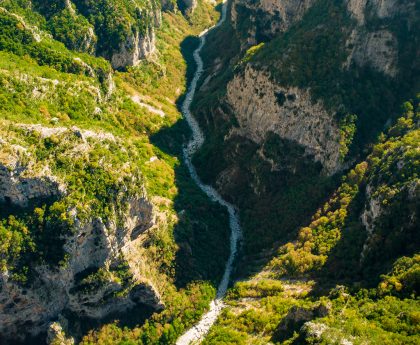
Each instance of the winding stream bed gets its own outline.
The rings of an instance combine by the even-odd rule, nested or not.
[[[205,44],[207,34],[212,30],[220,26],[226,20],[227,8],[227,1],[224,0],[220,20],[215,26],[205,30],[199,35],[200,39],[199,47],[194,52],[194,58],[197,68],[189,88],[182,106],[182,112],[192,131],[192,137],[184,149],[184,159],[193,180],[208,197],[226,208],[229,214],[229,223],[231,232],[230,241],[230,254],[226,264],[224,274],[217,290],[216,298],[211,302],[209,311],[203,315],[200,321],[180,337],[175,344],[180,345],[188,345],[192,343],[196,344],[200,343],[213,324],[224,307],[223,298],[226,293],[230,279],[241,233],[239,217],[234,206],[223,199],[221,195],[212,187],[203,183],[198,176],[195,168],[192,163],[193,156],[202,145],[204,141],[204,135],[195,119],[192,115],[190,109],[196,90],[198,82],[203,72],[203,61],[200,55],[201,51]]]

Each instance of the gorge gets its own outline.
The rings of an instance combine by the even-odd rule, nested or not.
[[[229,1],[109,0],[2,0],[0,8],[0,344],[80,345],[222,344],[418,344],[419,340],[420,238],[418,231],[420,206],[419,8],[415,0],[233,0]]]
[[[184,149],[184,155],[186,163],[192,178],[197,185],[202,189],[209,198],[223,206],[227,209],[229,216],[229,225],[231,233],[230,238],[230,252],[222,279],[218,286],[215,299],[211,302],[209,311],[204,314],[198,324],[194,326],[179,338],[176,343],[178,345],[187,345],[193,343],[201,342],[202,339],[216,320],[223,308],[223,302],[231,277],[235,258],[237,254],[241,232],[240,223],[237,211],[234,206],[224,200],[214,188],[208,185],[203,184],[198,175],[192,162],[194,155],[201,147],[205,139],[203,134],[197,122],[191,113],[190,109],[196,90],[198,81],[203,71],[203,62],[200,56],[201,51],[205,43],[205,39],[208,32],[221,26],[226,19],[227,3],[223,1],[223,6],[221,12],[221,17],[217,24],[211,28],[205,30],[199,35],[200,39],[200,44],[193,54],[197,67],[182,106],[182,112],[186,119],[192,131],[192,138]]]

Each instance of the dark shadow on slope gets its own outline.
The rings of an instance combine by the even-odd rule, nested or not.
[[[178,287],[184,287],[190,282],[196,280],[211,280],[216,288],[222,276],[229,253],[230,237],[229,222],[226,209],[208,198],[193,181],[184,162],[182,147],[190,140],[191,132],[186,121],[182,119],[170,127],[164,128],[151,137],[151,142],[165,153],[178,158],[180,164],[175,167],[175,183],[178,189],[178,194],[174,202],[174,207],[179,217],[179,221],[174,230],[175,240],[179,247],[175,260],[175,282]],[[199,38],[194,36],[187,36],[180,45],[181,52],[187,65],[186,78],[189,87],[197,67],[193,55],[200,42]],[[177,99],[176,104],[180,108],[185,98],[185,93]],[[216,10],[221,11],[220,4]]]
[[[174,126],[165,128],[151,138],[152,143],[167,153],[178,158],[180,163],[175,169],[175,177],[178,194],[174,203],[174,207],[179,217],[179,221],[174,230],[175,240],[179,247],[175,262],[176,286],[184,287],[193,280],[211,280],[216,286],[222,276],[229,251],[229,228],[226,210],[218,204],[211,202],[207,196],[193,183],[183,159],[182,146],[188,139],[190,131],[187,124],[184,120],[179,120]]]
[[[197,67],[194,60],[193,55],[194,52],[198,47],[200,43],[200,39],[196,36],[188,36],[181,42],[180,49],[182,54],[186,64],[187,64],[186,77],[187,85],[190,85]],[[184,94],[177,99],[177,105],[181,105],[184,98]]]
[[[241,210],[241,217],[246,238],[245,251],[237,266],[239,276],[247,276],[261,269],[272,257],[279,246],[292,238],[299,227],[304,225],[329,194],[324,191],[332,191],[337,183],[337,178],[324,178],[320,173],[320,165],[310,163],[310,159],[300,159],[304,154],[301,147],[291,142],[282,141],[273,135],[264,144],[264,150],[275,156],[281,166],[288,165],[278,171],[273,169],[266,161],[261,161],[258,145],[245,138],[234,137],[225,144],[223,138],[229,128],[235,125],[235,120],[228,115],[230,110],[222,102],[216,111],[221,111],[220,120],[201,112],[200,93],[197,100],[192,106],[202,129],[206,132],[206,143],[194,159],[199,175],[205,182],[214,186],[218,174],[228,167],[235,171],[228,176],[232,184],[223,184],[223,191],[219,188],[225,199],[237,205]],[[214,49],[215,44],[219,50],[226,51],[227,58],[219,64],[225,66],[212,77],[220,84],[220,79],[225,80],[233,73],[228,62],[236,55],[238,47],[230,43],[235,34],[227,21],[217,32],[210,33],[207,39],[208,47],[203,49],[205,68],[212,68],[211,60],[220,53]],[[184,221],[181,216],[181,226],[175,233],[181,248],[177,257],[177,264],[183,271],[191,269],[194,265],[190,258],[196,258],[201,266],[210,268],[214,265],[206,263],[206,255],[194,253],[190,242],[195,240],[195,236],[191,237],[193,230],[185,230],[195,223]],[[176,125],[161,131],[152,138],[152,142],[165,152],[182,159],[180,148],[188,139],[189,130],[185,122],[179,121]],[[188,65],[187,79],[190,83],[196,69],[192,54],[199,42],[197,38],[188,37],[181,45],[181,50]],[[176,170],[177,186],[183,185],[183,179],[189,179],[188,173],[183,165]],[[200,232],[204,241],[215,241],[211,232],[205,229]],[[218,99],[224,92],[210,85],[209,93]],[[263,191],[256,184],[257,175],[262,177]],[[179,205],[183,204],[183,188],[180,188]],[[178,106],[182,105],[185,96],[181,96],[177,102]],[[217,253],[220,249],[214,247],[213,252]],[[229,161],[237,164],[229,167]],[[228,245],[227,235],[224,245]],[[186,281],[178,276],[178,281]],[[293,164],[298,165],[294,172]],[[204,237],[207,232],[211,237]],[[257,194],[252,191],[260,189]],[[183,206],[179,210],[183,213]],[[209,106],[204,104],[206,110]]]
[[[223,137],[213,140],[207,141],[195,161],[197,167],[204,180],[209,183],[213,183],[220,176],[224,176],[227,182],[223,186],[222,194],[240,208],[245,240],[243,254],[238,275],[242,278],[258,272],[270,261],[279,246],[294,239],[298,228],[310,222],[311,217],[318,208],[327,200],[338,184],[337,176],[330,177],[323,175],[319,163],[313,163],[313,157],[305,156],[305,149],[294,142],[282,139],[272,132],[261,146],[243,137],[233,136],[222,144]],[[272,162],[276,162],[273,167]]]
[[[72,312],[68,310],[64,310],[62,316],[68,320],[68,334],[73,336],[77,343],[81,340],[80,335],[93,331],[97,331],[105,324],[114,323],[123,329],[124,327],[133,328],[142,324],[151,317],[155,310],[148,306],[141,304],[137,305],[137,306],[123,312],[109,314],[105,317],[100,319],[94,319],[86,317],[82,317],[78,314]],[[42,345],[46,344],[47,334],[45,331],[36,336],[28,337],[25,341],[11,340],[4,340],[0,339],[0,345]],[[50,322],[61,321],[57,319],[52,319]],[[28,327],[30,321],[28,321]]]
[[[411,221],[413,215],[420,214],[420,205],[409,201],[408,196],[404,193],[395,198],[392,205],[375,222],[375,227],[372,238],[368,241],[368,233],[361,220],[361,215],[364,209],[366,198],[362,188],[350,206],[349,215],[340,240],[329,255],[320,276],[325,280],[332,281],[355,289],[377,287],[380,280],[381,275],[390,272],[396,259],[403,256],[413,256],[420,246],[420,240],[416,223]],[[368,244],[368,250],[364,249],[364,244]]]

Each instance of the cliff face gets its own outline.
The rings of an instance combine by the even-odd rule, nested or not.
[[[295,142],[305,147],[306,153],[312,156],[324,166],[325,172],[330,173],[336,171],[339,166],[339,129],[337,124],[321,102],[313,103],[309,90],[300,89],[295,87],[284,87],[273,82],[270,78],[268,73],[256,70],[249,66],[242,73],[236,75],[227,87],[227,101],[232,108],[239,126],[233,129],[233,133],[238,134],[259,144],[263,143],[270,132],[274,133],[285,139]]]
[[[191,180],[182,159],[183,129],[174,136],[168,131],[181,117],[176,104],[186,82],[187,68],[183,53],[184,43],[215,22],[218,14],[211,4],[200,3],[200,14],[187,19],[172,6],[173,13],[164,13],[165,29],[156,35],[161,21],[159,1],[133,0],[3,0],[0,5],[0,245],[0,343],[73,344],[86,338],[86,343],[95,343],[112,328],[127,341],[157,343],[174,339],[202,315],[214,295],[214,287],[223,273],[229,250],[228,216],[221,207],[211,202]],[[162,50],[153,61],[114,75],[112,66],[123,69],[153,55],[156,43]],[[124,340],[106,335],[107,342],[118,343]],[[174,0],[165,4],[177,6]]]
[[[0,333],[3,339],[12,339],[16,340],[46,332],[51,322],[58,319],[63,312],[74,312],[78,317],[91,319],[99,321],[112,314],[125,312],[139,305],[146,305],[156,310],[164,308],[159,295],[152,283],[144,279],[136,272],[131,272],[131,265],[136,266],[139,262],[129,262],[127,269],[131,277],[127,280],[121,279],[116,268],[125,258],[125,253],[138,250],[137,246],[141,245],[140,235],[153,225],[152,205],[145,199],[139,198],[128,201],[129,214],[123,227],[118,227],[112,223],[106,225],[98,218],[82,224],[76,221],[73,235],[64,239],[64,247],[67,257],[67,262],[64,267],[52,268],[45,266],[32,267],[36,277],[28,288],[14,283],[7,271],[1,274],[0,313]]]
[[[128,192],[129,184],[119,186],[114,192],[121,196],[119,202],[108,206],[112,209],[107,218],[96,216],[90,212],[80,216],[77,206],[69,206],[63,216],[69,228],[60,235],[60,223],[54,226],[49,225],[50,220],[43,225],[44,232],[53,231],[58,233],[58,238],[50,240],[49,249],[63,252],[62,259],[58,264],[46,261],[38,263],[39,257],[27,266],[30,271],[30,283],[22,283],[16,280],[14,268],[20,265],[15,259],[9,258],[5,267],[3,261],[0,275],[0,335],[2,339],[20,340],[46,332],[51,322],[61,319],[63,324],[63,314],[72,313],[80,318],[84,318],[100,321],[111,315],[120,314],[136,307],[144,305],[160,311],[163,307],[159,293],[150,279],[146,278],[141,268],[144,260],[142,252],[147,236],[145,232],[157,226],[154,206],[147,198],[139,180],[134,179],[131,184],[140,186],[137,192]],[[27,212],[35,205],[39,205],[43,202],[54,205],[71,197],[74,192],[66,186],[69,182],[54,175],[47,162],[36,162],[28,148],[20,145],[10,144],[5,137],[0,144],[0,211],[7,214],[11,211]],[[88,155],[97,141],[101,145],[118,140],[111,134],[80,130],[76,128],[31,126],[21,125],[21,130],[36,133],[46,140],[59,137],[66,143],[69,134],[77,137],[80,142],[75,151],[72,146],[66,155]],[[30,232],[34,239],[34,245],[39,247],[36,231],[34,227]]]
[[[181,0],[179,1],[178,2],[178,6],[180,10],[184,13],[192,13],[195,9],[197,6],[197,0]]]
[[[367,184],[365,195],[365,204],[361,213],[360,220],[366,232],[366,237],[360,257],[360,261],[362,265],[376,261],[385,260],[393,253],[402,253],[415,251],[418,244],[414,230],[419,221],[419,210],[417,206],[420,198],[420,180],[413,174],[417,153],[414,148],[419,139],[418,121],[416,129],[400,138],[396,136],[392,144],[388,143],[389,149],[387,153],[382,156],[376,168],[372,169],[372,173]],[[406,243],[399,247],[398,243]],[[388,171],[393,171],[391,175]]]
[[[349,52],[345,67],[349,67],[352,62],[361,67],[369,66],[386,75],[392,77],[396,77],[398,72],[398,47],[399,41],[396,33],[391,31],[389,23],[396,24],[394,23],[400,21],[400,27],[404,30],[411,31],[415,22],[415,1],[379,0],[372,1],[360,0],[352,0],[347,3],[347,8],[350,15],[357,23],[347,40],[346,47]],[[376,21],[382,23],[382,25],[370,25]],[[401,19],[404,18],[403,26],[401,26]]]
[[[127,37],[125,41],[120,44],[118,51],[113,52],[110,59],[112,65],[114,69],[122,68],[128,66],[133,66],[137,65],[140,61],[148,58],[154,53],[156,49],[155,44],[155,35],[154,28],[150,26],[147,30],[146,34],[141,34],[137,32]]]
[[[55,39],[62,42],[70,49],[106,57],[115,69],[120,69],[130,66],[135,66],[143,59],[150,58],[155,51],[155,29],[161,25],[161,4],[153,0],[142,2],[138,1],[128,2],[116,0],[92,2],[85,0],[73,0],[58,1],[54,0],[44,1],[36,1],[23,5],[32,8],[44,16],[47,22],[47,28]]]
[[[206,53],[213,57],[207,63],[195,106],[195,113],[208,138],[197,160],[201,174],[207,182],[212,183],[244,209],[249,249],[244,250],[251,256],[260,238],[267,237],[267,245],[283,232],[290,233],[299,224],[278,219],[300,218],[323,199],[329,187],[324,182],[333,183],[334,177],[351,166],[366,150],[366,145],[373,141],[393,115],[397,113],[401,103],[410,97],[417,82],[413,76],[417,73],[418,35],[415,28],[418,23],[414,1],[333,1],[329,0],[307,1],[245,1],[237,0],[232,2],[229,23],[222,30],[236,41],[237,51],[228,50],[229,57],[215,55],[216,48],[210,38]],[[297,202],[296,190],[305,195],[312,195],[312,205]],[[255,219],[266,225],[263,230]]]
[[[351,108],[338,103],[328,108],[324,107],[321,99],[315,99],[312,88],[317,88],[316,82],[308,78],[306,87],[300,75],[302,68],[309,69],[304,65],[290,65],[288,55],[292,55],[297,46],[293,41],[277,54],[279,61],[275,61],[276,55],[270,53],[270,60],[265,61],[265,52],[282,43],[273,40],[279,32],[286,32],[295,22],[298,29],[305,24],[303,16],[316,3],[312,1],[291,1],[279,2],[265,1],[254,3],[237,1],[232,4],[232,25],[238,34],[244,48],[265,41],[274,41],[266,44],[271,47],[255,46],[255,58],[251,57],[245,68],[235,73],[233,79],[228,82],[226,100],[232,108],[241,129],[246,128],[247,137],[259,143],[267,132],[272,131],[286,139],[293,140],[305,146],[324,167],[325,172],[333,172],[340,168],[339,154],[340,145],[343,141],[335,111],[353,112]],[[355,72],[351,68],[365,69],[369,68],[380,73],[385,77],[398,78],[401,68],[414,68],[414,65],[408,66],[400,62],[404,37],[398,37],[400,30],[413,30],[415,21],[414,1],[404,2],[391,0],[367,2],[354,0],[347,3],[347,12],[342,15],[353,19],[352,30],[343,28],[345,51],[346,58],[339,68],[343,74]],[[309,35],[317,35],[317,31],[322,29],[317,25]],[[322,6],[323,1],[317,1],[316,7]],[[276,77],[277,69],[281,69],[281,75]],[[308,75],[318,73],[315,71],[307,71]],[[242,40],[245,28],[246,41]],[[265,25],[259,24],[258,20],[264,21]],[[411,64],[415,63],[411,56]],[[281,76],[287,74],[287,79]]]
[[[232,59],[234,64],[232,76],[226,83],[226,95],[219,103],[226,103],[232,111],[232,115],[239,127],[233,131],[261,145],[268,132],[274,132],[282,138],[293,141],[305,147],[306,152],[322,163],[324,173],[331,174],[343,167],[342,161],[354,137],[345,139],[344,116],[354,113],[360,118],[364,116],[359,105],[338,95],[349,91],[348,80],[357,80],[366,70],[379,72],[385,83],[388,77],[401,81],[409,71],[417,69],[413,55],[407,56],[405,50],[416,49],[407,39],[406,30],[411,36],[416,25],[414,1],[405,2],[392,0],[367,2],[363,0],[356,0],[336,5],[327,0],[319,1],[271,1],[251,2],[236,0],[231,5],[231,25],[243,47],[240,56]],[[310,65],[305,63],[300,46],[311,54],[316,48],[317,40],[332,45],[308,57]],[[202,88],[203,93],[216,87],[210,83],[221,66],[209,66],[209,75]],[[326,23],[318,17],[335,11],[335,17],[341,17],[341,23]],[[342,25],[335,38],[333,25]],[[329,57],[328,51],[339,49],[334,57]],[[281,32],[288,32],[288,38],[283,41]],[[328,71],[318,72],[326,65],[330,66]],[[332,91],[335,84],[338,88],[336,92]],[[360,98],[367,91],[361,90]],[[243,51],[252,46],[248,51]],[[236,62],[241,57],[240,63]]]
[[[243,47],[248,47],[256,44],[262,41],[266,41],[271,39],[280,32],[284,32],[294,23],[301,19],[306,10],[310,7],[314,0],[303,0],[305,1],[293,0],[280,1],[272,0],[255,1],[237,0],[232,1],[231,20],[241,38]]]

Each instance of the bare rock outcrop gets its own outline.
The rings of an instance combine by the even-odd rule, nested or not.
[[[151,282],[135,274],[126,281],[121,278],[120,274],[116,268],[126,252],[137,250],[139,235],[153,225],[153,207],[143,196],[129,201],[125,226],[121,227],[112,222],[104,224],[100,218],[90,220],[83,223],[75,221],[74,235],[66,238],[64,247],[68,258],[66,264],[56,268],[45,266],[39,266],[35,268],[36,276],[30,287],[21,286],[10,279],[9,272],[0,273],[0,335],[5,338],[15,338],[19,334],[23,337],[29,334],[36,335],[47,331],[50,322],[56,320],[62,312],[66,310],[87,318],[100,320],[113,313],[122,313],[141,304],[160,310],[163,306],[158,292]],[[126,272],[133,272],[129,266]],[[25,326],[25,333],[19,330]]]
[[[115,51],[112,55],[110,59],[112,66],[116,69],[123,68],[127,66],[134,66],[138,64],[141,60],[149,58],[156,50],[155,43],[156,40],[154,28],[150,26],[147,30],[146,34],[141,34],[137,31],[130,36],[126,38],[125,42],[121,43],[118,51]]]
[[[306,323],[317,318],[325,317],[329,315],[331,309],[330,305],[320,303],[320,304],[311,308],[307,308],[295,306],[291,308],[287,314],[282,320],[277,327],[274,334],[274,339],[283,341],[293,334],[293,332],[298,330]]]
[[[54,322],[49,325],[47,336],[47,344],[50,345],[74,345],[75,343],[74,339],[72,338],[68,338],[66,335],[62,325],[58,322]]]
[[[379,190],[378,186],[375,187],[370,184],[367,185],[365,194],[366,198],[365,206],[360,218],[367,233],[367,237],[364,244],[360,257],[360,261],[362,264],[371,249],[376,245],[375,242],[377,239],[378,233],[381,229],[380,221],[382,216],[389,215],[389,204],[392,204],[392,199],[397,193],[405,196],[407,204],[416,203],[420,198],[420,180],[414,180],[400,188],[402,189],[397,192],[393,190],[388,191],[390,200],[386,200],[387,194],[383,195]],[[414,210],[413,213],[409,215],[408,219],[400,222],[402,227],[408,227],[413,224],[416,224],[416,220],[418,216]],[[400,161],[398,164],[402,164]]]
[[[52,176],[47,166],[43,171],[37,172],[31,171],[31,165],[24,162],[30,160],[26,152],[25,148],[17,145],[9,145],[7,151],[3,153],[0,162],[0,205],[7,207],[17,207],[26,208],[31,201],[60,197],[65,194],[66,190],[65,185],[58,180],[55,176]],[[0,141],[0,147],[6,143]]]
[[[305,147],[307,155],[314,155],[315,160],[321,162],[326,173],[334,173],[340,167],[339,146],[340,135],[338,126],[332,115],[328,113],[320,102],[314,103],[311,98],[309,90],[305,90],[294,87],[284,87],[274,82],[266,72],[256,70],[248,65],[244,72],[235,76],[228,85],[227,92],[227,99],[239,124],[239,128],[233,128],[234,132],[250,139],[257,143],[261,143],[269,132],[274,132],[282,138],[294,141]]]
[[[59,238],[63,245],[64,259],[57,264],[41,261],[32,265],[30,278],[25,285],[17,281],[8,267],[0,270],[0,339],[23,340],[27,337],[42,334],[51,338],[65,337],[57,325],[51,327],[51,323],[57,321],[66,311],[80,317],[100,321],[110,315],[120,314],[141,305],[145,305],[155,310],[160,310],[164,307],[159,292],[152,281],[145,277],[138,265],[144,260],[142,252],[147,231],[156,225],[156,213],[144,190],[140,189],[134,193],[128,193],[124,185],[116,193],[121,196],[120,201],[110,206],[111,213],[104,219],[97,215],[86,215],[79,217],[77,208],[69,208],[66,213],[71,229]],[[0,207],[7,210],[11,207],[30,208],[42,199],[60,200],[67,197],[69,189],[65,182],[53,175],[44,162],[36,162],[27,148],[9,143],[4,139],[0,139]],[[56,136],[76,135],[82,143],[78,147],[88,152],[90,143],[85,139],[104,141],[117,141],[111,134],[84,131],[74,127],[70,129],[63,127],[50,128],[34,125],[21,125],[22,130],[36,131],[41,138]]]
[[[353,63],[360,67],[368,66],[392,78],[396,77],[398,73],[398,47],[399,43],[397,38],[386,23],[381,25],[369,25],[373,21],[392,20],[396,18],[402,18],[406,23],[408,30],[411,30],[415,20],[415,1],[411,0],[406,1],[390,0],[350,0],[347,4],[347,9],[351,16],[357,23],[347,40],[346,47],[349,53],[344,67],[349,68]]]
[[[385,29],[367,33],[357,30],[352,32],[348,41],[347,42],[347,47],[352,47],[346,63],[346,67],[350,66],[350,63],[353,62],[360,67],[369,66],[382,73],[391,77],[395,77],[398,71],[397,62],[398,64],[398,42],[394,34]]]
[[[315,0],[287,0],[283,1],[269,0],[265,0],[254,2],[243,0],[234,0],[232,4],[231,19],[234,26],[238,29],[245,17],[250,24],[247,27],[247,33],[243,32],[241,36],[246,37],[246,41],[242,43],[243,47],[251,46],[267,39],[271,39],[275,35],[280,32],[286,31],[291,25],[300,19],[306,11],[312,4]]]
[[[359,25],[364,25],[367,19],[374,17],[381,19],[387,19],[394,18],[398,16],[403,16],[411,22],[414,18],[415,6],[416,1],[412,0],[403,1],[399,0],[349,0],[347,3],[347,8],[351,15],[358,21]]]
[[[143,10],[145,17],[149,18],[144,28],[139,28],[134,25],[132,25],[130,32],[131,32],[120,44],[118,49],[112,52],[109,59],[113,68],[118,69],[124,68],[128,66],[136,66],[143,60],[151,58],[156,52],[156,36],[155,29],[161,25],[162,21],[162,15],[159,8],[151,8],[147,10]]]

